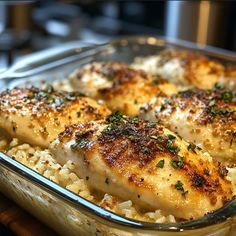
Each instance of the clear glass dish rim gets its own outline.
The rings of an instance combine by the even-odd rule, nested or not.
[[[236,197],[219,209],[206,215],[200,219],[177,223],[161,224],[163,223],[151,223],[134,220],[123,217],[98,206],[95,204],[79,196],[60,186],[13,159],[1,152],[0,153],[0,165],[38,186],[48,191],[56,197],[58,197],[62,199],[72,206],[98,221],[107,225],[130,227],[138,229],[149,230],[173,232],[177,232],[185,230],[189,230],[200,229],[225,222],[236,216]],[[194,44],[186,41],[173,39],[167,39],[163,37],[147,36],[134,36],[130,37],[123,37],[101,45],[92,46],[85,49],[83,53],[90,53],[95,50],[95,51],[100,50],[101,51],[107,47],[116,47],[117,45],[137,43],[139,44],[164,45],[172,45],[178,47],[182,47],[186,49],[191,49],[201,51],[206,54],[218,57],[222,59],[236,62],[236,54],[228,51],[212,47]],[[45,66],[44,68],[45,72],[47,69]],[[21,76],[24,77],[23,73]]]

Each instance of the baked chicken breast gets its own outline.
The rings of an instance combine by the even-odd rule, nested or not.
[[[196,145],[209,152],[214,157],[218,158],[218,160],[231,163],[236,163],[236,91],[223,89],[220,85],[216,85],[215,89],[209,90],[193,89],[184,91],[172,96],[168,97],[162,94],[161,94],[150,102],[141,108],[141,116],[145,119],[159,122],[178,134],[186,140],[192,142]]]
[[[132,66],[137,69],[142,69],[149,73],[159,75],[180,87],[195,87],[203,89],[211,89],[214,85],[224,74],[224,66],[221,64],[202,55],[188,51],[182,50],[163,50],[159,55],[140,58],[136,59]]]
[[[83,97],[79,93],[61,92],[56,92],[50,85],[47,89],[41,90],[37,88],[19,88],[17,87],[11,90],[6,90],[0,94],[0,130],[5,133],[17,138],[24,142],[42,147],[47,148],[49,144],[60,132],[64,130],[65,126],[83,121],[95,120],[100,119],[110,114],[109,110],[103,106],[100,105],[95,101],[89,98]]]
[[[169,130],[153,122],[147,122],[133,118],[129,118],[122,116],[118,112],[107,117],[106,121],[88,122],[68,126],[65,131],[59,134],[58,138],[49,146],[58,162],[62,164],[70,159],[76,166],[75,171],[79,176],[87,181],[90,187],[121,198],[131,200],[140,206],[147,209],[160,209],[167,213],[182,219],[194,219],[199,217],[222,206],[226,202],[232,198],[232,190],[231,183],[227,181],[225,177],[227,170],[220,164],[214,161],[209,154],[201,151],[195,146],[186,142]]]
[[[86,65],[80,69],[76,70],[70,77],[70,81],[72,84],[73,88],[83,92],[88,96],[93,98],[103,100],[110,109],[114,111],[119,110],[128,115],[137,115],[141,105],[148,101],[152,98],[156,96],[157,93],[161,91],[169,95],[177,92],[176,87],[165,80],[159,78],[148,74],[144,71],[131,68],[124,64],[116,62],[110,62],[106,63],[94,63]]]

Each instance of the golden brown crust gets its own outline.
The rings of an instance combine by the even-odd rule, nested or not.
[[[102,118],[111,112],[104,106],[99,105],[97,102],[89,98],[83,97],[80,93],[74,92],[57,92],[50,86],[46,89],[42,90],[34,87],[30,88],[19,88],[17,87],[11,90],[6,90],[0,94],[0,129],[5,131],[6,133],[23,141],[43,147],[47,147],[50,141],[52,141],[57,135],[59,133],[64,130],[65,125],[68,125],[82,121],[96,120]]]
[[[200,152],[198,148],[192,144],[187,147],[180,146],[181,139],[174,135],[165,133],[163,127],[152,122],[148,122],[134,118],[127,118],[116,113],[114,116],[110,116],[105,123],[105,127],[99,134],[97,127],[94,123],[86,123],[68,127],[59,137],[60,142],[65,142],[75,138],[79,144],[75,149],[81,151],[85,154],[89,152],[93,152],[95,146],[98,148],[99,152],[108,168],[127,178],[129,182],[138,187],[149,189],[154,189],[154,185],[150,184],[143,176],[155,176],[162,170],[153,165],[164,158],[169,160],[169,164],[173,170],[184,176],[189,186],[196,191],[208,197],[212,205],[216,204],[218,195],[221,195],[222,205],[231,198],[232,192],[230,184],[225,177],[227,173],[225,167],[218,163],[210,162],[201,158],[197,159]],[[181,190],[183,195],[187,195],[188,189]],[[193,162],[191,155],[195,155],[196,158]],[[81,146],[82,139],[85,144]]]
[[[68,107],[73,106],[77,104],[81,106],[79,110],[90,116],[93,116],[94,119],[101,119],[103,116],[97,108],[90,105],[88,99],[84,97],[84,95],[78,92],[58,92],[53,89],[50,85],[47,89],[43,90],[39,89],[35,87],[27,88],[23,88],[15,87],[14,89],[5,91],[0,94],[0,112],[9,114],[14,113],[18,113],[24,115],[27,111],[32,117],[40,122],[44,122],[45,119],[46,121],[51,114],[60,114],[60,116],[67,117],[69,121],[72,118],[68,112]]]
[[[224,66],[221,64],[215,61],[210,59],[203,55],[199,53],[183,50],[166,50],[161,53],[163,57],[163,63],[165,63],[169,60],[174,58],[178,58],[181,62],[181,64],[185,71],[184,76],[186,80],[186,84],[193,85],[197,87],[202,88],[208,89],[212,87],[204,86],[204,82],[203,80],[203,85],[201,85],[201,80],[206,78],[201,78],[201,70],[203,69],[203,73],[207,73],[202,75],[212,75],[216,76],[216,80],[212,81],[212,86],[224,73]],[[204,68],[207,68],[207,72],[204,71],[205,70]]]
[[[155,86],[160,84],[167,83],[166,80],[159,78],[155,78],[148,74],[142,70],[136,70],[124,64],[115,62],[111,62],[104,65],[102,73],[109,81],[113,81],[112,82],[111,86],[105,88],[99,89],[99,93],[100,93],[102,97],[108,99],[114,96],[129,92],[129,90],[125,88],[130,85],[131,89],[136,84],[142,80],[146,81],[145,84],[148,87],[145,89],[147,93],[151,91],[151,94],[156,94],[159,89],[159,88]]]
[[[161,93],[157,98],[141,108],[141,114],[143,118],[153,120],[159,122],[180,135],[185,139],[199,146],[210,153],[214,157],[221,161],[228,163],[235,163],[236,153],[236,92],[233,90],[226,89],[217,83],[213,90],[191,89],[180,92],[176,95],[168,97]]]
[[[157,116],[160,120],[167,119],[171,114],[171,113],[176,111],[176,108],[178,108],[182,111],[189,110],[189,115],[188,120],[192,120],[198,125],[211,126],[215,135],[219,135],[227,141],[235,144],[236,109],[236,92],[232,90],[226,90],[222,87],[215,87],[214,89],[210,90],[192,89],[184,91],[163,100],[162,105],[161,112],[158,113]],[[168,109],[169,113],[165,113],[165,109]],[[199,114],[196,120],[195,115]]]
[[[177,91],[176,87],[165,80],[159,77],[151,75],[146,73],[142,70],[137,70],[130,67],[122,63],[116,62],[110,62],[106,63],[94,63],[87,65],[79,70],[80,71],[76,74],[77,78],[76,81],[79,87],[85,89],[89,95],[97,99],[100,99],[104,101],[108,107],[110,109],[114,111],[119,110],[128,115],[137,115],[140,106],[144,103],[148,101],[153,97],[160,91],[170,94],[176,93]],[[93,89],[88,89],[89,86],[93,86]]]

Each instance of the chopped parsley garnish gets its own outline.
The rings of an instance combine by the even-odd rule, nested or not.
[[[89,140],[85,138],[81,138],[81,139],[75,141],[75,143],[71,145],[72,150],[73,149],[80,148],[84,148],[88,145],[90,141]]]
[[[36,94],[34,95],[37,95],[38,98],[49,98],[49,94],[48,93],[44,91],[41,91]]]
[[[236,112],[234,111],[236,110],[232,110],[228,108],[220,108],[215,106],[213,107],[206,107],[206,112],[210,115],[226,115],[232,113]]]
[[[214,110],[215,114],[219,115],[223,115],[227,114],[232,113],[235,111],[230,109],[225,109],[217,108],[216,110],[215,108],[215,112]]]
[[[218,82],[216,82],[214,86],[216,89],[223,89],[225,87],[223,85]]]
[[[108,186],[109,184],[109,179],[107,178],[106,177],[105,182]]]
[[[173,142],[175,141],[176,137],[173,135],[169,134],[167,135],[168,141],[167,139],[167,144],[166,148],[169,149],[167,150],[174,154],[179,154],[177,153],[181,150],[180,149],[177,145],[176,147]]]
[[[229,90],[227,91],[226,91],[221,94],[221,98],[226,102],[232,102],[233,98],[233,92]]]
[[[79,111],[76,113],[78,118],[81,116],[81,112]]]
[[[171,152],[175,154],[179,154],[178,153],[180,150],[180,148],[174,145],[173,144],[172,142],[168,142],[167,145],[167,149]]]
[[[178,180],[175,184],[175,188],[183,193],[181,193],[185,198],[185,196],[188,192],[189,191],[185,191],[183,185],[183,183],[182,182]]]
[[[209,106],[214,106],[215,104],[215,100],[214,99],[209,102]]]
[[[176,169],[181,169],[184,165],[184,157],[183,156],[179,156],[178,154],[178,160],[171,160],[171,164],[173,168],[174,167]]]
[[[113,132],[116,128],[117,127],[112,124],[109,125],[103,129],[102,133],[107,134],[109,135],[113,133]]]
[[[161,168],[163,168],[165,163],[165,160],[163,159],[159,161],[156,165],[156,167]]]
[[[113,113],[106,118],[106,119],[109,123],[118,124],[122,122],[124,120],[123,117],[122,113],[119,111],[117,111]]]
[[[169,134],[167,136],[169,140],[175,140],[177,138],[173,135]]]
[[[130,117],[129,116],[128,121],[133,124],[137,124],[140,120],[140,118],[136,116],[134,117]],[[124,120],[124,117],[123,118]]]

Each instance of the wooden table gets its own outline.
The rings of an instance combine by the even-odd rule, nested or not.
[[[4,225],[8,228],[15,234],[19,236],[54,236],[58,235],[52,230],[46,226],[34,217],[28,213],[18,206],[13,202],[1,194],[0,195],[0,224]]]

